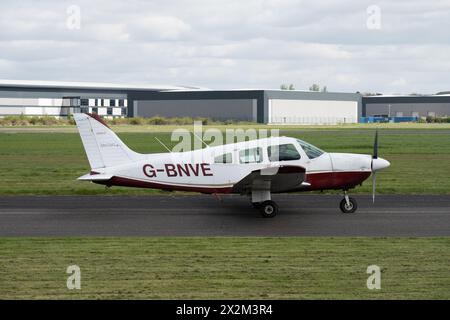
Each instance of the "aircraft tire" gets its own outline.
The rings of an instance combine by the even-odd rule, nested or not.
[[[278,206],[274,201],[268,200],[263,202],[262,202],[259,207],[260,212],[263,217],[266,218],[272,218],[276,216],[278,212]]]
[[[355,199],[351,197],[349,197],[349,199],[350,205],[347,205],[345,198],[341,200],[340,205],[340,210],[344,213],[354,213],[357,209],[357,203]]]

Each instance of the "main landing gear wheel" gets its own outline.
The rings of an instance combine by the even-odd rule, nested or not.
[[[259,209],[261,214],[264,218],[271,218],[275,217],[278,212],[278,206],[274,201],[268,200],[263,202],[259,205]]]
[[[357,209],[357,203],[355,199],[351,197],[348,197],[348,204],[346,198],[342,199],[342,200],[340,203],[340,208],[343,213],[354,213]]]

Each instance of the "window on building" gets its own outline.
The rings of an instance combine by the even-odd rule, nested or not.
[[[293,144],[280,144],[282,145],[270,146],[266,149],[268,150],[269,161],[287,161],[298,160],[300,159],[300,155],[296,148]]]
[[[250,163],[257,163],[262,162],[262,149],[260,148],[250,148],[252,149],[247,149],[239,151],[239,159],[240,163],[245,163],[243,164]]]
[[[232,153],[226,153],[215,157],[214,159],[214,163],[221,163],[223,164],[232,163]]]
[[[297,139],[297,141],[304,151],[310,160],[318,157],[322,155],[325,152],[320,149],[308,143],[301,140]]]
[[[114,107],[115,105],[115,99],[110,99],[110,103],[109,103],[111,107]]]
[[[96,107],[92,108],[92,112],[98,114],[98,109],[99,108]]]
[[[107,110],[107,115],[112,115],[113,113],[113,109],[111,108],[106,108]]]
[[[89,99],[80,99],[80,105],[83,106],[88,106],[89,104]]]
[[[60,114],[63,115],[68,115],[70,111],[69,109],[71,108],[68,107],[61,107],[61,109]]]
[[[123,99],[119,99],[118,102],[120,107],[123,107],[124,105],[124,100]]]

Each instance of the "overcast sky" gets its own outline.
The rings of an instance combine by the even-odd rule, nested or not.
[[[145,84],[190,85],[218,89],[241,88],[278,88],[283,83],[293,83],[297,89],[307,89],[313,83],[327,86],[329,91],[401,93],[433,93],[450,89],[450,0],[436,1],[416,0],[376,1],[354,0],[348,1],[312,0],[229,0],[99,1],[91,0],[71,1],[41,0],[37,1],[1,0],[0,5],[0,79],[85,81]]]

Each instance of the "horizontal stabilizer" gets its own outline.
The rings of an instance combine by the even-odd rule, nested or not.
[[[112,175],[102,174],[87,174],[78,178],[78,180],[87,181],[105,181],[109,180],[113,177]]]

